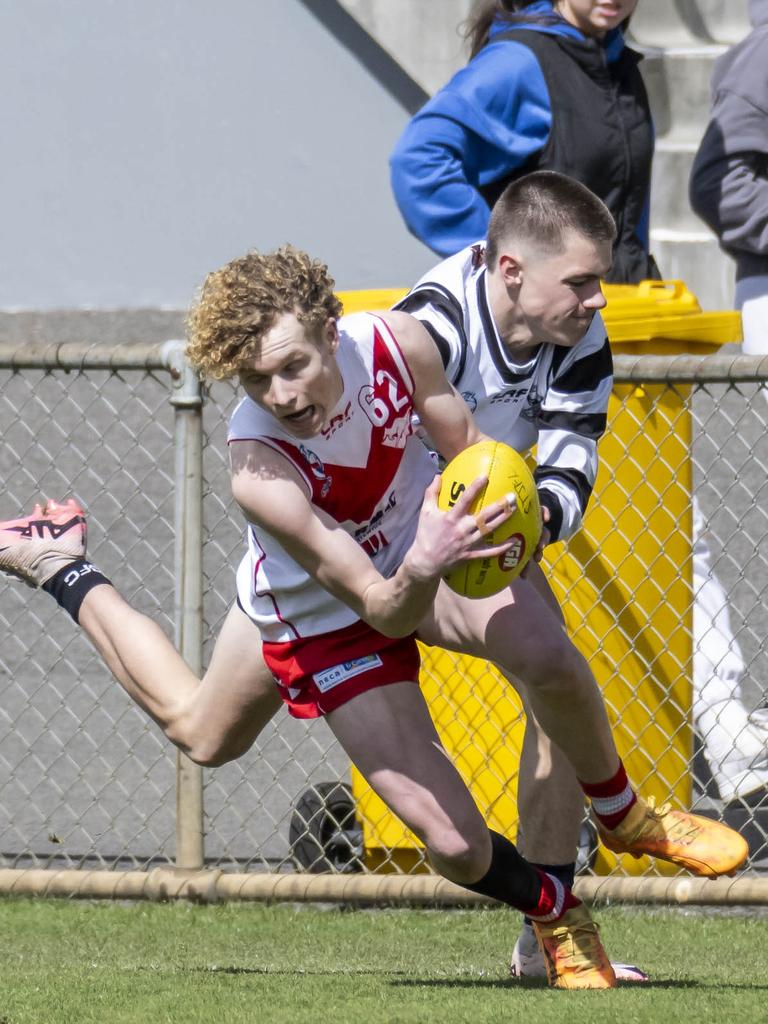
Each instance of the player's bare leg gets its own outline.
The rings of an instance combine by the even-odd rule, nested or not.
[[[646,854],[668,860],[700,876],[713,877],[734,872],[748,859],[748,845],[742,836],[718,822],[664,806],[657,810],[634,793],[616,749],[600,691],[587,663],[565,634],[561,621],[541,594],[543,576],[538,566],[530,567],[529,579],[518,579],[506,590],[493,597],[471,601],[440,586],[433,610],[419,626],[419,635],[425,642],[492,660],[510,677],[523,680],[530,706],[544,731],[567,757],[591,803],[604,844],[612,850],[639,856]]]
[[[526,725],[519,767],[517,804],[521,833],[520,847],[528,859],[539,864],[564,865],[574,861],[581,826],[585,811],[584,793],[567,758],[541,729],[532,714],[526,709]],[[558,829],[552,829],[551,821],[558,821]]]
[[[134,701],[155,720],[169,739],[198,763],[211,766],[222,764],[244,754],[281,705],[271,674],[262,661],[259,630],[236,604],[231,607],[219,634],[208,669],[201,681],[189,668],[159,626],[127,604],[112,586],[100,586],[87,593],[80,610],[80,624],[114,675]]]
[[[359,695],[326,716],[327,722],[347,754],[378,795],[392,810],[424,843],[435,868],[446,877],[460,884],[476,880],[486,873],[491,859],[491,846],[487,827],[464,783],[441,744],[419,687],[410,681],[376,688]]]
[[[419,626],[418,635],[425,642],[493,661],[512,679],[521,679],[529,704],[546,735],[561,748],[581,782],[598,782],[614,774],[620,764],[601,694],[587,663],[568,638],[558,617],[533,583],[519,578],[506,590],[491,597],[473,600],[461,597],[444,586],[440,586],[433,610]],[[541,572],[537,566],[531,566],[531,573]]]
[[[472,890],[500,900],[535,917],[534,926],[544,954],[549,984],[559,988],[612,988],[617,980],[586,907],[556,880],[528,865],[505,837],[489,831],[463,781],[441,745],[420,690],[412,683],[403,681],[360,694],[325,717],[339,742],[375,791],[426,846],[431,863],[444,876]]]
[[[584,795],[572,766],[560,749],[546,734],[539,724],[531,707],[526,686],[516,679],[510,679],[510,683],[519,692],[527,715],[519,768],[518,797],[518,811],[522,834],[521,848],[528,859],[538,864],[567,865],[574,861],[585,807]],[[558,621],[565,627],[562,611],[543,573],[529,570],[529,580]],[[551,823],[558,820],[558,829],[551,829]]]

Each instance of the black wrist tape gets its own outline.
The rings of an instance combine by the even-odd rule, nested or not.
[[[88,592],[96,586],[103,584],[111,584],[110,580],[106,577],[91,563],[83,559],[78,559],[61,569],[52,577],[42,585],[42,589],[49,593],[66,612],[79,624],[79,613],[82,602]]]
[[[534,867],[521,856],[510,840],[498,833],[489,830],[492,846],[491,864],[486,874],[478,882],[471,884],[463,883],[465,888],[477,893],[488,896],[515,908],[525,910],[536,907],[541,896],[541,879]]]

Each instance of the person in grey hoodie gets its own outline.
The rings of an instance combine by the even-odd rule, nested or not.
[[[749,11],[753,28],[749,35],[717,60],[713,74],[711,116],[694,161],[689,188],[691,207],[717,236],[724,251],[736,261],[735,305],[742,313],[745,354],[768,354],[768,74],[768,0],[750,0]],[[701,520],[694,527],[694,585],[698,594],[694,607],[694,632],[697,648],[705,651],[712,668],[694,689],[694,716],[699,732],[706,737],[707,758],[724,800],[733,799],[754,792],[760,782],[768,789],[768,707],[750,711],[737,696],[745,669],[742,653],[731,629],[726,595],[713,573]]]
[[[743,351],[748,354],[768,354],[768,74],[768,0],[750,0],[749,11],[753,29],[745,39],[728,50],[716,63],[712,78],[712,102],[711,117],[694,161],[690,181],[690,199],[692,208],[717,236],[723,249],[736,263],[736,305],[742,312],[744,337]]]

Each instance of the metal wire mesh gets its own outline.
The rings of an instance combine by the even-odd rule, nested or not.
[[[131,704],[65,614],[46,597],[34,595],[22,585],[2,583],[0,621],[5,640],[0,651],[0,672],[4,681],[0,715],[0,801],[3,810],[0,841],[4,866],[46,865],[55,861],[70,865],[137,866],[174,857],[174,767],[167,743]],[[167,609],[173,607],[173,423],[167,383],[152,373],[9,371],[0,372],[0,470],[2,474],[4,519],[19,513],[41,497],[77,496],[90,511],[90,557],[118,579],[126,597],[173,634]]]
[[[677,382],[652,359],[615,390],[621,437],[603,442],[603,473],[580,542],[555,550],[553,572],[577,642],[593,662],[635,781],[648,790],[687,792],[701,812],[724,818],[748,835],[755,870],[768,862],[768,793],[763,787],[729,794],[728,773],[756,781],[766,755],[768,672],[765,656],[768,520],[764,498],[768,480],[768,408],[763,380],[729,379],[722,360],[701,363],[693,376]],[[174,763],[171,747],[124,695],[67,617],[44,596],[6,582],[0,584],[0,620],[6,640],[0,653],[4,697],[0,705],[0,866],[145,866],[175,858]],[[1,517],[14,516],[39,496],[77,495],[89,511],[90,555],[133,603],[173,634],[174,462],[173,412],[165,368],[126,369],[115,359],[110,370],[15,369],[0,360],[0,468],[5,484]],[[378,808],[323,724],[295,722],[281,710],[240,761],[205,773],[205,860],[246,870],[410,870],[424,864],[420,848]],[[427,654],[424,687],[448,746],[493,825],[516,830],[516,768],[523,718],[516,696],[485,664],[432,653]],[[205,655],[233,597],[233,571],[243,550],[242,522],[229,496],[224,432],[236,391],[217,383],[206,401],[203,476]],[[707,574],[720,581],[732,632],[726,633],[722,610],[714,613],[719,655],[702,671],[701,651],[694,652],[696,574],[691,565],[694,496],[709,554]],[[584,834],[584,858],[590,861],[592,836]],[[703,685],[692,687],[697,657]],[[595,864],[598,871],[618,871],[614,863]]]

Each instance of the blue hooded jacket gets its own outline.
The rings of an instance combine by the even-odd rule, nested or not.
[[[489,43],[410,120],[391,157],[391,179],[395,197],[409,230],[442,256],[448,256],[486,235],[490,209],[480,190],[522,168],[547,145],[553,121],[551,101],[543,71],[532,49],[513,39],[494,39],[514,28],[586,41],[579,29],[562,19],[556,20],[551,0],[538,0],[523,11],[532,21],[516,21],[514,25],[498,18],[491,27]],[[607,64],[618,61],[625,48],[622,32],[617,28],[607,33],[601,43]],[[648,248],[648,196],[646,192],[642,215],[633,229],[646,253]],[[553,18],[552,24],[540,22],[542,14]]]

